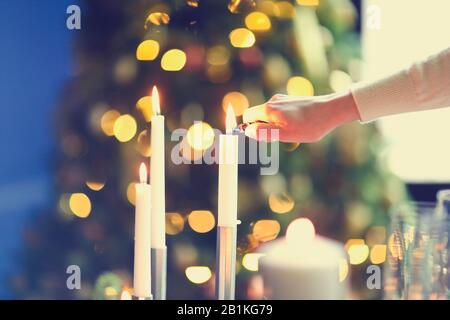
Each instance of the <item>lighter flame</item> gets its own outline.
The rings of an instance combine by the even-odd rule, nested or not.
[[[229,106],[228,107],[226,113],[226,131],[227,133],[231,133],[237,126],[236,117],[232,106],[231,103],[227,105]]]
[[[160,102],[159,94],[156,86],[154,86],[152,90],[152,108],[154,112],[155,115],[159,115],[161,113]]]
[[[139,175],[141,184],[142,183],[147,183],[147,171],[146,167],[144,163],[141,163],[139,170]]]

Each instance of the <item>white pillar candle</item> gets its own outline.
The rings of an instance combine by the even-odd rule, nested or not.
[[[259,261],[259,269],[263,277],[266,298],[272,299],[303,300],[319,300],[346,299],[348,285],[345,277],[340,274],[342,266],[346,266],[346,255],[343,245],[335,241],[321,237],[315,235],[314,227],[308,219],[296,219],[289,227],[285,238],[273,241],[263,246],[260,251],[265,255]]]
[[[238,136],[231,134],[237,125],[233,109],[229,104],[226,115],[226,134],[221,134],[219,137],[219,176],[218,199],[218,227],[225,227],[236,226],[237,222],[237,203],[238,181]]]
[[[152,187],[152,193],[151,197],[152,201],[151,215],[152,229],[152,248],[165,248],[166,245],[165,234],[165,160],[164,116],[160,115],[160,106],[159,95],[156,87],[153,87],[152,96],[152,106],[154,114],[151,120],[151,148],[150,171],[150,183]]]
[[[147,298],[151,297],[151,199],[151,188],[149,184],[147,184],[147,171],[145,165],[142,163],[139,170],[140,182],[136,184],[135,228],[134,268],[134,296],[142,298]]]

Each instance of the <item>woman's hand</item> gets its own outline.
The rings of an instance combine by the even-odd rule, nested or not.
[[[269,141],[278,139],[284,142],[291,142],[308,143],[318,141],[331,131],[342,124],[360,119],[356,104],[351,92],[343,94],[332,94],[323,96],[309,97],[299,97],[283,95],[276,95],[264,104],[247,109],[243,115],[243,122],[247,125],[245,129],[245,134],[250,138]],[[278,129],[278,138],[272,129]]]

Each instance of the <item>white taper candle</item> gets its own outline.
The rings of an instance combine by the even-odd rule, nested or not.
[[[151,297],[151,188],[149,184],[147,184],[147,171],[145,165],[142,163],[139,170],[140,182],[136,184],[135,229],[134,267],[134,296],[142,298],[147,298]]]

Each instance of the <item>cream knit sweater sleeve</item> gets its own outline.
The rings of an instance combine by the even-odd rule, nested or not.
[[[363,82],[356,85],[352,88],[352,93],[359,111],[361,121],[366,122],[371,121],[383,116],[408,112],[419,111],[450,106],[450,47],[444,51],[430,57],[424,61],[416,63],[407,69],[380,80],[368,83]]]

